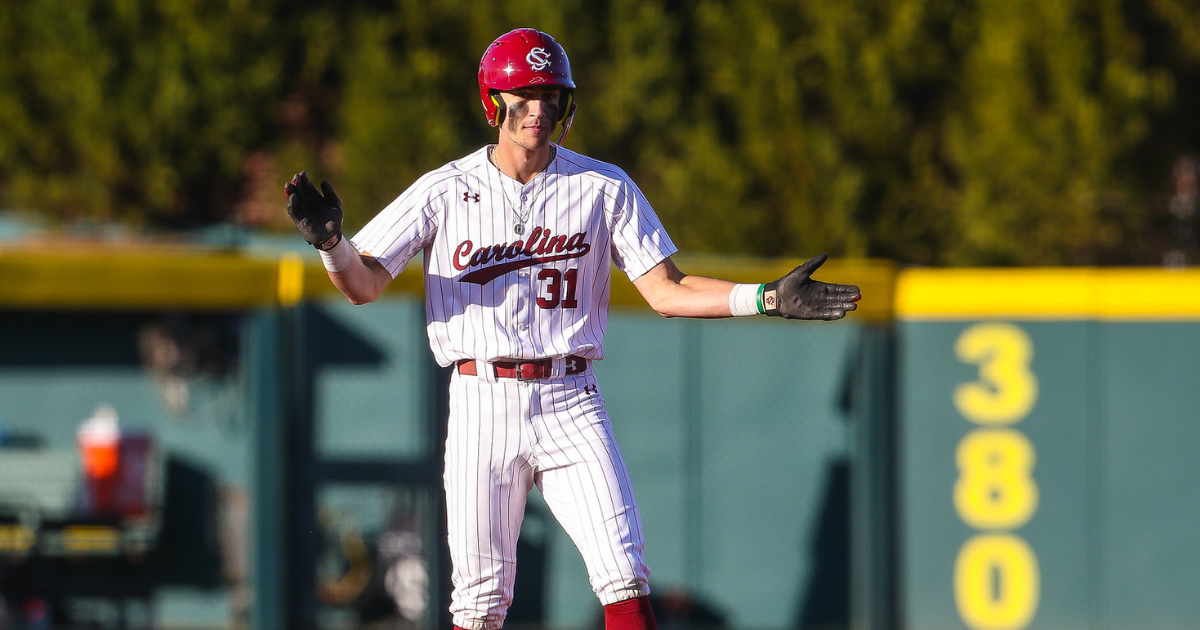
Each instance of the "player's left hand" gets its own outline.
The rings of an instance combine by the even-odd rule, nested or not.
[[[821,254],[799,266],[777,281],[766,284],[763,293],[763,305],[766,314],[791,319],[820,320],[837,320],[843,318],[847,312],[856,310],[861,294],[858,286],[826,283],[814,280],[810,277],[829,257],[825,254]]]
[[[309,243],[319,250],[328,250],[337,245],[341,238],[342,232],[343,213],[340,200],[329,181],[321,182],[322,195],[308,178],[306,171],[302,171],[293,177],[285,186],[285,194],[287,201],[287,211],[301,233]]]

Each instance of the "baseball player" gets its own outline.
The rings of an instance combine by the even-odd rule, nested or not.
[[[628,276],[653,309],[665,316],[712,318],[763,314],[788,318],[836,320],[855,309],[860,290],[855,286],[821,283],[810,276],[827,258],[819,255],[773,283],[743,284],[683,274],[670,259],[676,249],[645,197],[622,169],[563,148],[576,108],[570,65],[564,49],[547,34],[526,27],[502,35],[487,48],[478,71],[480,98],[489,123],[498,128],[498,141],[422,176],[350,240],[343,237],[341,203],[328,181],[318,191],[303,171],[286,184],[287,210],[305,239],[317,248],[332,281],[355,305],[374,301],[416,253],[423,252],[428,337],[438,364],[455,367],[451,383],[444,474],[453,583],[451,614],[456,628],[478,630],[501,628],[513,593],[517,542],[528,492],[535,486],[582,555],[609,630],[655,629],[639,510],[593,371],[593,362],[603,358],[612,264]]]

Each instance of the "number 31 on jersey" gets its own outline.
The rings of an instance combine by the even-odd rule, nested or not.
[[[537,300],[538,306],[544,309],[563,308],[574,308],[578,307],[577,294],[577,284],[578,268],[572,268],[562,272],[553,268],[547,268],[540,271],[537,275],[537,279],[543,283],[539,288],[539,294]]]

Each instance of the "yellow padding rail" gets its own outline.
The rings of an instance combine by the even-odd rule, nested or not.
[[[1040,320],[1179,321],[1200,319],[1200,270],[1171,270],[1155,268],[1082,268],[970,269],[923,269],[905,270],[899,274],[896,287],[895,316],[905,320],[946,320],[996,318]]]
[[[284,254],[282,258],[250,257],[242,254],[155,247],[110,248],[91,247],[66,249],[0,249],[0,307],[85,310],[156,309],[227,310],[279,304],[294,304],[305,297],[334,291],[320,265],[306,265],[296,253]]]
[[[230,310],[276,305],[291,306],[305,299],[339,297],[314,252],[287,252],[275,257],[166,246],[111,246],[67,244],[54,247],[46,246],[0,249],[0,308],[25,308],[87,310],[155,309]],[[864,297],[860,309],[846,320],[886,321],[891,318],[896,266],[886,261],[834,259],[815,274],[822,281],[860,284]],[[769,260],[750,258],[675,256],[677,264],[685,273],[719,277],[738,282],[767,282],[778,278],[803,260]],[[649,310],[642,298],[622,272],[613,269],[612,305]],[[388,294],[423,295],[421,260],[415,260],[389,285]]]

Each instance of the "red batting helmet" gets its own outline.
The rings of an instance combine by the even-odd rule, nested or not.
[[[502,121],[504,110],[498,92],[539,85],[553,85],[562,87],[560,116],[556,123],[564,125],[558,141],[560,145],[569,130],[575,109],[573,95],[575,84],[572,79],[569,61],[563,48],[549,35],[531,28],[521,28],[509,32],[496,39],[486,50],[481,60],[478,75],[481,101],[490,125],[497,126]]]

